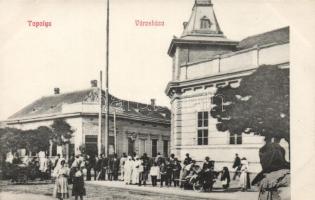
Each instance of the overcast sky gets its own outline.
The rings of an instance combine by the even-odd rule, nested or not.
[[[88,88],[92,79],[98,79],[100,70],[105,70],[105,44],[106,0],[0,0],[0,120],[4,120],[18,110],[40,97],[53,94],[53,87],[60,87],[61,93]],[[173,35],[180,35],[182,31],[182,22],[189,19],[194,0],[112,0],[110,18],[110,92],[120,98],[149,103],[150,98],[156,98],[158,105],[169,106],[169,99],[164,93],[167,84],[171,77],[171,59],[167,54],[167,50]],[[248,0],[213,0],[215,12],[222,30],[229,39],[239,40],[251,35],[290,25],[294,28],[304,27],[315,28],[303,25],[315,20],[310,17],[314,10],[314,1]],[[134,20],[155,20],[164,21],[164,27],[137,27]],[[38,21],[44,20],[53,24],[49,27],[30,27],[27,20]],[[297,35],[301,38],[313,37],[310,32],[298,31]]]

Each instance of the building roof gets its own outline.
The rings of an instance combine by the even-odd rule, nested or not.
[[[20,119],[24,119],[44,116],[51,115],[62,114],[62,109],[64,105],[74,104],[78,103],[89,104],[96,104],[100,101],[98,99],[99,89],[96,87],[93,88],[54,95],[46,96],[36,100],[8,118],[8,121]],[[154,107],[150,104],[146,104],[142,103],[124,100],[115,97],[111,95],[109,95],[110,112],[114,110],[118,110],[118,113],[123,114],[130,116],[141,117],[147,117],[154,118],[158,120],[170,120],[170,111],[167,107],[155,106]],[[105,100],[105,92],[103,91],[102,100],[104,106]]]
[[[194,6],[193,6],[191,15],[188,22],[184,22],[184,29],[182,35],[182,36],[191,35],[198,35],[202,34],[210,36],[215,35],[219,35],[223,36],[223,34],[221,30],[217,19],[213,8],[213,3],[212,5],[211,0],[195,0]]]
[[[281,28],[263,33],[251,36],[248,37],[240,41],[237,47],[238,49],[239,50],[251,48],[257,45],[260,46],[269,44],[273,43],[277,43],[279,44],[289,42],[289,27],[285,27]]]
[[[173,38],[169,47],[168,51],[168,55],[173,56],[175,52],[176,47],[180,45],[198,45],[196,46],[205,45],[213,45],[228,46],[232,46],[234,50],[239,41],[233,41],[226,38],[223,33],[220,27],[214,11],[213,6],[211,0],[196,0],[192,9],[191,15],[188,21],[183,23],[183,32],[179,38]]]

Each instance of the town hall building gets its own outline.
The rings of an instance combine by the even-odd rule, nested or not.
[[[210,112],[212,107],[211,100],[215,93],[217,88],[230,84],[234,87],[238,87],[242,77],[249,75],[255,71],[260,65],[276,65],[280,68],[288,69],[290,65],[289,56],[289,27],[286,27],[260,34],[248,37],[240,41],[229,40],[224,34],[220,27],[213,8],[212,0],[195,0],[191,15],[188,21],[183,23],[183,31],[180,37],[174,37],[172,40],[168,50],[168,55],[173,59],[172,70],[172,79],[168,84],[165,92],[169,96],[171,104],[171,152],[175,154],[179,159],[184,160],[186,152],[190,154],[192,158],[198,161],[203,161],[206,156],[210,156],[211,159],[216,161],[216,167],[219,171],[224,166],[232,167],[235,153],[238,153],[242,157],[246,157],[249,162],[249,168],[252,173],[256,173],[260,171],[260,167],[258,151],[264,144],[264,139],[263,137],[250,134],[232,135],[228,132],[219,132],[216,127],[217,120],[211,117]],[[287,149],[288,145],[282,141],[281,144]]]

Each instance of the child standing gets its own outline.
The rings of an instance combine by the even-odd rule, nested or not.
[[[150,173],[152,185],[154,188],[157,184],[157,178],[160,173],[160,168],[158,167],[156,162],[154,162],[153,165],[150,170]]]
[[[160,183],[160,187],[163,187],[163,183],[164,181],[166,185],[168,185],[167,178],[167,168],[164,162],[162,162],[160,166],[160,172],[161,178]]]

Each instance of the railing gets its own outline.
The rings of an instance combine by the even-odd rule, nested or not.
[[[285,43],[283,44],[271,44],[263,46],[257,46],[253,48],[243,50],[222,55],[217,56],[210,60],[206,60],[197,62],[184,64],[180,66],[180,75],[179,77],[180,81],[192,79],[206,76],[213,75],[230,72],[248,69],[257,67],[264,64],[269,65],[280,64],[289,62],[289,43]]]

